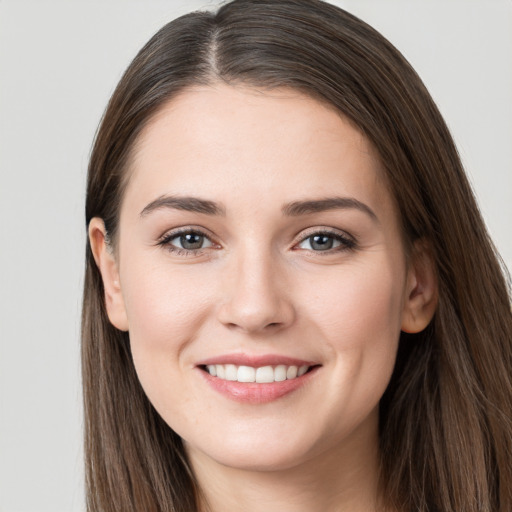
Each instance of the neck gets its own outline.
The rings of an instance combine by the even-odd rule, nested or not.
[[[378,453],[378,436],[376,431],[370,436],[360,436],[349,443],[313,455],[288,468],[264,471],[230,467],[218,463],[203,453],[194,451],[188,447],[189,457],[202,493],[201,512],[266,512],[271,509],[286,512],[374,512],[384,510],[378,503],[379,460]]]

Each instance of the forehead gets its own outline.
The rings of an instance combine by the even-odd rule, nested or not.
[[[310,97],[290,89],[275,89],[270,91],[221,84],[208,87],[198,87],[187,89],[165,104],[150,121],[141,134],[134,150],[130,168],[130,175],[126,195],[141,199],[139,205],[162,194],[215,195],[215,200],[226,202],[258,197],[260,206],[272,201],[292,201],[305,196],[332,196],[333,190],[358,196],[367,201],[379,201],[383,193],[387,193],[378,156],[372,145],[355,127],[332,108]]]

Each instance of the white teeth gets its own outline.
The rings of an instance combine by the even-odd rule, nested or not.
[[[237,379],[237,368],[236,366],[231,364],[227,364],[226,366],[225,364],[225,379],[231,381],[236,381]]]
[[[231,364],[222,365],[221,363],[216,365],[207,365],[206,369],[210,375],[225,380],[232,381],[236,381],[244,383],[264,383],[281,382],[286,380],[290,380],[303,376],[308,370],[310,366],[304,365],[299,367],[293,365],[289,366],[283,365],[278,365],[274,367],[270,366],[255,368],[247,366],[238,366]]]
[[[297,375],[298,370],[297,366],[291,366],[287,368],[286,378],[289,379],[294,379]]]
[[[222,379],[225,379],[225,370],[224,365],[216,365],[216,376]]]
[[[285,381],[287,377],[287,367],[283,365],[278,365],[274,370],[274,378],[276,382],[278,382]]]
[[[255,368],[250,367],[246,366],[240,366],[238,369],[237,378],[238,382],[255,382],[256,378],[256,372]]]
[[[259,383],[269,383],[274,382],[274,371],[272,367],[270,366],[267,366],[263,367],[257,368],[256,373],[256,382]]]
[[[303,375],[307,372],[308,368],[308,366],[301,366],[298,370],[297,376],[299,377]]]

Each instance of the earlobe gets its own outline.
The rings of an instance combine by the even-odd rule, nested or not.
[[[415,241],[410,259],[402,315],[402,323],[401,330],[408,333],[418,333],[425,329],[432,319],[436,310],[438,299],[438,287],[434,261],[429,244],[423,239]]]
[[[128,321],[120,283],[118,265],[113,251],[107,241],[107,235],[103,219],[95,217],[90,221],[88,233],[91,248],[94,258],[102,277],[105,294],[105,302],[108,316],[111,323],[120,330],[124,331],[128,331]]]

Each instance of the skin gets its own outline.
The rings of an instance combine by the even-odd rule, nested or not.
[[[369,511],[378,509],[378,404],[393,371],[400,330],[419,332],[429,323],[436,305],[436,282],[424,243],[418,243],[406,259],[395,204],[389,192],[376,153],[364,136],[332,109],[304,95],[286,89],[269,92],[220,84],[210,87],[188,89],[165,105],[145,128],[136,147],[120,215],[119,232],[115,249],[106,246],[103,221],[94,218],[90,225],[90,241],[104,280],[108,316],[117,329],[128,330],[136,370],[146,394],[166,422],[184,439],[189,459],[211,511]],[[314,362],[318,367],[302,387],[276,400],[259,404],[239,402],[219,393],[207,383],[198,362],[224,354],[275,354]],[[283,206],[297,201],[318,200],[334,197],[352,198],[365,205],[373,214],[353,206],[292,215],[283,214]],[[224,211],[219,216],[162,206],[147,207],[162,196],[194,197],[214,201]],[[207,234],[204,247],[194,252],[171,251],[181,245],[175,229],[192,227]],[[310,236],[328,231],[351,242],[337,241],[331,250],[314,250]]]

